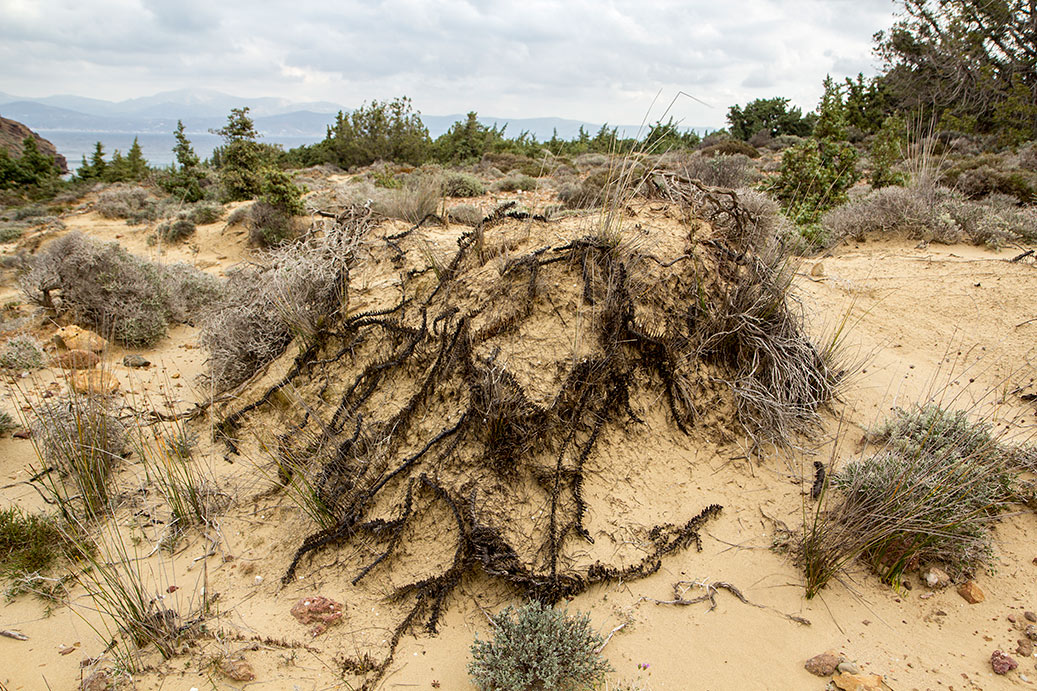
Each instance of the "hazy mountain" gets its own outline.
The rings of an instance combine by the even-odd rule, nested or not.
[[[309,137],[316,141],[323,138],[339,110],[348,112],[347,108],[331,102],[296,103],[276,97],[243,98],[205,89],[184,89],[116,102],[70,95],[58,95],[31,99],[0,93],[0,113],[39,130],[87,133],[160,134],[172,132],[178,120],[183,120],[188,133],[200,134],[222,126],[232,108],[248,106],[258,131],[266,136]],[[559,137],[568,139],[576,136],[581,126],[592,136],[602,124],[552,117],[530,118],[506,118],[494,116],[480,116],[479,121],[488,126],[506,126],[506,134],[514,137],[527,130],[542,141],[550,139],[556,130]],[[422,119],[433,138],[445,133],[454,122],[465,119],[465,114],[439,115],[423,115]],[[619,126],[621,136],[633,137],[638,134],[638,126]]]

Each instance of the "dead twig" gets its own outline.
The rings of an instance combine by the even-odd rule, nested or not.
[[[713,611],[717,607],[716,594],[722,589],[728,591],[743,603],[757,608],[772,611],[793,622],[808,626],[813,625],[808,619],[794,615],[787,614],[769,606],[757,604],[747,599],[737,587],[727,582],[719,581],[712,582],[706,581],[679,581],[674,584],[674,600],[659,600],[652,598],[642,597],[640,601],[648,601],[657,604],[687,606],[708,601],[710,606],[708,611]],[[685,594],[692,588],[701,588],[705,590],[705,594],[691,599],[685,599]]]

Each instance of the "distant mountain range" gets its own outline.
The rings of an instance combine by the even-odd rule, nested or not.
[[[80,132],[151,134],[171,133],[180,119],[189,133],[205,133],[224,124],[231,108],[248,106],[258,132],[269,137],[313,137],[314,141],[323,138],[338,111],[350,112],[348,108],[331,102],[293,102],[275,97],[241,98],[212,90],[191,89],[163,92],[152,96],[114,102],[71,95],[58,95],[39,98],[24,98],[0,92],[0,115],[22,122],[34,130]],[[510,136],[527,131],[542,140],[550,139],[555,130],[562,139],[577,136],[580,126],[593,135],[602,124],[553,117],[535,118],[510,118],[483,116],[478,119],[487,126],[506,126]],[[423,115],[422,119],[433,139],[446,132],[453,123],[466,117],[462,114],[438,115]],[[636,136],[639,127],[620,125],[621,136]],[[690,128],[702,132],[707,128]]]

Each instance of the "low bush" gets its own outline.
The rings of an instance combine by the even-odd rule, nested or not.
[[[223,205],[213,202],[200,202],[189,208],[189,217],[192,222],[197,225],[206,225],[218,222],[223,216],[225,211]]]
[[[942,188],[884,187],[829,211],[823,216],[822,225],[833,243],[848,236],[859,240],[872,233],[892,234],[949,244],[965,241],[997,248],[1018,240],[1030,242],[1037,240],[1037,210],[1015,206],[1013,198],[993,194],[981,202],[971,201],[952,191]]]
[[[293,338],[310,339],[340,312],[345,269],[353,254],[355,237],[338,226],[319,237],[311,236],[298,243],[284,246],[268,253],[261,261],[240,267],[231,273],[221,298],[205,316],[201,325],[200,343],[210,352],[210,376],[216,390],[222,391],[236,387],[283,353]]]
[[[95,205],[95,209],[102,217],[112,219],[125,219],[132,224],[138,224],[157,219],[161,212],[161,202],[144,188],[119,183],[111,186],[101,192]]]
[[[709,145],[701,148],[699,152],[702,156],[709,157],[720,155],[735,155],[740,154],[752,159],[758,158],[760,154],[756,148],[747,142],[734,139],[724,139],[715,144]]]
[[[467,668],[473,684],[481,691],[537,691],[544,690],[575,691],[593,687],[602,681],[613,669],[597,652],[604,640],[591,629],[589,617],[585,615],[569,616],[564,612],[534,601],[516,609],[510,607],[492,618],[495,636],[493,641],[482,641],[477,637],[471,648],[472,659]]]
[[[525,174],[516,174],[512,173],[495,184],[495,190],[506,192],[512,192],[520,190],[525,191],[531,191],[537,188],[537,182],[535,178]]]
[[[14,505],[0,510],[0,574],[11,577],[40,573],[46,571],[68,546],[64,535],[53,518],[45,515],[25,512]]]
[[[415,224],[420,222],[426,217],[436,213],[443,195],[442,182],[438,176],[421,172],[415,172],[407,177],[402,188],[397,190],[389,190],[375,197],[371,205],[372,210],[383,216],[400,219]]]
[[[684,164],[682,173],[688,177],[699,180],[707,185],[720,187],[733,188],[741,187],[756,181],[761,177],[753,167],[750,158],[742,154],[722,154],[710,157],[697,154],[687,158]]]
[[[486,215],[479,207],[467,204],[464,204],[452,207],[448,210],[448,218],[451,222],[474,227],[480,223]]]
[[[191,219],[190,213],[186,211],[180,211],[175,218],[165,220],[156,227],[155,231],[157,236],[165,242],[176,243],[184,240],[195,233],[196,229],[195,223]]]
[[[262,200],[257,200],[248,207],[248,220],[249,240],[252,245],[259,247],[275,247],[291,239],[295,234],[291,215],[279,208]]]
[[[985,154],[960,161],[946,169],[940,179],[940,183],[958,190],[968,198],[977,200],[992,194],[1008,195],[1016,199],[1018,203],[1029,204],[1037,201],[1037,173],[1021,167],[1012,167],[1012,161],[1003,156],[994,154]]]
[[[51,475],[45,475],[44,488],[69,522],[77,520],[80,515],[78,508],[80,503],[87,518],[103,515],[110,510],[110,481],[114,463],[125,453],[127,440],[125,428],[112,411],[104,396],[72,396],[67,398],[53,399],[32,407],[31,439],[42,461],[58,470],[61,477],[56,479]]]
[[[444,192],[446,196],[453,197],[474,197],[482,195],[486,192],[486,188],[480,179],[471,174],[456,172],[447,175],[444,182]]]
[[[24,335],[18,335],[7,340],[0,352],[0,367],[20,371],[41,369],[45,365],[44,353],[39,343],[34,338]]]
[[[990,424],[970,420],[967,414],[930,404],[906,409],[895,408],[892,417],[870,434],[869,441],[883,445],[876,454],[849,462],[832,480],[832,485],[839,493],[839,498],[820,503],[806,527],[798,555],[807,577],[807,594],[809,598],[856,559],[861,558],[886,582],[897,586],[905,573],[929,562],[940,562],[956,577],[966,577],[990,559],[992,551],[989,527],[996,514],[1014,495],[1014,469],[1032,468],[1037,460],[1035,449],[1009,443],[997,435]]]
[[[589,175],[582,180],[573,181],[562,183],[559,187],[556,194],[560,202],[568,209],[579,209],[594,208],[602,205],[612,176],[608,169],[601,169]]]
[[[19,280],[20,287],[30,301],[68,315],[74,320],[131,347],[146,347],[152,345],[165,335],[168,325],[202,308],[215,291],[216,280],[196,270],[182,267],[172,271],[167,267],[130,254],[117,243],[101,243],[74,232],[51,241],[36,255],[28,260],[26,268]],[[209,286],[186,297],[181,291],[173,295],[172,290],[181,290],[186,272],[191,273],[195,284]],[[189,299],[199,299],[197,304],[188,304]]]

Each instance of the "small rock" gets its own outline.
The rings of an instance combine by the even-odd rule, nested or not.
[[[932,589],[945,588],[951,583],[951,577],[944,571],[937,567],[930,567],[923,573],[923,579],[928,587]]]
[[[826,651],[807,660],[804,664],[804,668],[813,675],[820,677],[827,677],[832,675],[836,670],[843,658],[831,651]]]
[[[1014,614],[1010,614],[1006,617],[1009,622],[1014,624],[1018,621]]]
[[[958,594],[970,604],[976,604],[985,601],[985,595],[978,585],[973,581],[968,581],[958,586],[957,590]]]
[[[1000,675],[1004,675],[1018,667],[1018,663],[1000,650],[995,650],[991,656],[991,663],[994,673]]]
[[[341,620],[342,616],[342,605],[324,596],[317,595],[300,599],[291,609],[291,613],[301,624],[317,623],[311,630],[311,635],[316,636],[322,633],[331,625]]]
[[[123,365],[130,368],[145,368],[150,366],[151,362],[139,354],[127,354],[123,360]]]
[[[819,261],[813,265],[810,272],[812,277],[818,278],[822,278],[826,275],[825,268],[823,262]]]
[[[1037,614],[1031,611],[1025,611],[1024,614],[1024,618],[1028,621],[1033,622],[1037,622]]]
[[[860,671],[856,664],[848,661],[845,661],[840,663],[837,667],[837,671],[841,673],[852,675],[856,675],[860,674]]]
[[[12,433],[12,438],[23,439],[31,439],[31,432],[29,428],[19,428]]]
[[[90,371],[74,372],[70,382],[71,388],[77,393],[88,395],[111,395],[120,389],[120,382],[109,372],[97,370],[88,370]]]
[[[1032,641],[1037,641],[1037,627],[1033,624],[1028,624],[1025,630],[1025,635]]]
[[[93,332],[74,325],[70,325],[59,328],[53,339],[58,348],[64,350],[84,350],[99,354],[107,348],[108,343],[104,338]]]
[[[877,675],[869,675],[840,673],[834,676],[832,680],[835,686],[843,691],[867,691],[880,690],[884,688],[883,676]]]
[[[1017,640],[1017,645],[1016,652],[1023,657],[1032,657],[1034,650],[1034,646],[1033,642],[1026,638],[1021,638]]]
[[[220,662],[220,671],[227,677],[235,681],[253,681],[255,678],[255,674],[251,666],[245,659],[241,658],[234,659],[226,658]]]
[[[100,357],[96,354],[90,351],[77,349],[71,349],[59,353],[54,359],[54,364],[61,368],[71,370],[90,369],[96,366],[100,361]]]

